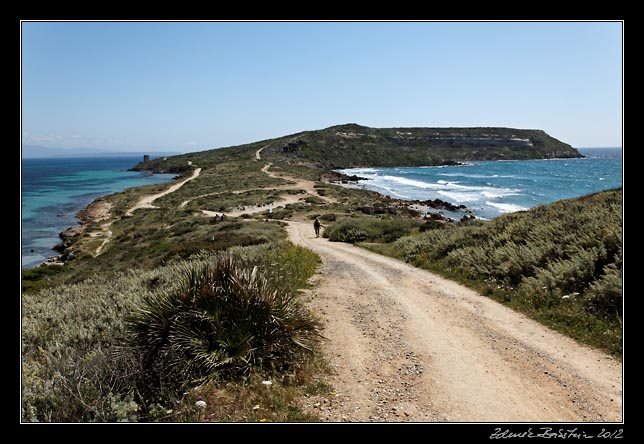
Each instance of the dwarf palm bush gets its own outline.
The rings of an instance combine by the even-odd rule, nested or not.
[[[27,421],[68,422],[95,422],[127,420],[156,420],[162,418],[188,388],[180,383],[194,378],[195,370],[191,367],[182,370],[180,358],[174,358],[176,371],[169,373],[167,366],[172,354],[189,356],[196,353],[199,335],[208,331],[211,311],[196,303],[180,299],[180,295],[190,298],[198,292],[201,269],[214,276],[212,268],[218,261],[218,253],[204,252],[186,260],[178,260],[151,270],[133,270],[127,273],[97,275],[80,283],[57,286],[23,296],[21,308],[22,344],[22,371],[21,376],[22,420]],[[262,337],[260,329],[253,331],[250,344],[258,364],[281,366],[291,374],[304,368],[309,356],[292,364],[289,360],[303,348],[294,341],[300,341],[308,347],[315,336],[314,329],[310,337],[296,329],[296,323],[309,319],[294,296],[312,275],[319,259],[312,251],[288,243],[272,243],[231,249],[236,259],[231,273],[250,295],[271,295],[267,289],[279,289],[270,305],[271,314],[275,317],[273,339],[280,333],[286,338],[285,325],[289,326],[293,339],[280,350],[277,346],[261,348],[256,339]],[[218,311],[225,328],[237,329],[243,322],[262,324],[250,315],[233,314],[236,298],[230,296],[228,308]],[[145,315],[150,319],[148,333],[133,331],[133,320],[144,323]],[[176,336],[171,343],[151,340],[170,333]],[[230,337],[219,331],[222,342],[233,342],[235,333],[231,331]],[[221,374],[233,372],[224,365],[216,370]],[[270,357],[261,358],[260,349]],[[165,406],[160,415],[158,406]]]
[[[293,362],[299,350],[309,350],[317,337],[318,323],[303,306],[294,293],[279,288],[260,271],[257,266],[241,265],[231,254],[220,254],[206,264],[192,265],[181,272],[177,284],[172,290],[144,298],[143,303],[128,321],[131,334],[130,345],[141,358],[143,367],[148,371],[149,384],[155,381],[162,386],[199,382],[215,378],[247,375],[256,367],[284,369]]]

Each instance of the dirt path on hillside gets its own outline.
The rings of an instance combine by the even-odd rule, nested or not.
[[[401,262],[350,245],[314,238],[312,223],[289,222],[288,232],[291,240],[318,253],[324,262],[315,279],[317,285],[307,296],[314,311],[323,321],[323,350],[333,369],[328,382],[336,391],[328,398],[313,397],[305,399],[305,408],[316,411],[324,421],[511,422],[609,422],[622,420],[622,364],[607,355],[584,346],[458,284]]]
[[[162,192],[141,198],[138,203],[129,209],[124,216],[131,216],[135,210],[143,208],[156,208],[152,204],[155,200],[161,197],[174,192],[181,188],[187,182],[199,176],[202,168],[196,168],[191,176],[171,186]],[[94,251],[94,256],[99,256],[102,252],[104,247],[110,242],[112,236],[111,225],[115,221],[111,220],[100,225],[100,231],[89,232],[89,236],[93,238],[99,237],[104,238],[102,242]],[[104,202],[102,206],[97,206],[91,219],[95,222],[109,218],[112,205]],[[192,161],[188,161],[188,165],[192,165]]]
[[[308,195],[316,197],[328,203],[333,203],[337,202],[337,199],[320,195],[315,188],[316,183],[310,180],[294,177],[284,173],[271,171],[272,163],[268,163],[260,170],[273,178],[286,180],[291,182],[292,184],[278,187],[276,189],[289,190],[304,190]]]
[[[268,191],[278,191],[301,190],[305,192],[299,195],[287,194],[280,194],[280,199],[263,205],[242,207],[223,213],[228,217],[238,217],[244,214],[254,214],[261,213],[303,201],[309,196],[321,199],[327,203],[335,203],[338,199],[320,195],[315,188],[315,182],[310,180],[299,178],[280,172],[270,171],[273,165],[270,161],[262,167],[261,171],[272,178],[285,180],[291,183],[271,188],[261,188],[229,191],[236,194],[257,190]],[[183,208],[191,201],[200,197],[212,195],[223,194],[224,193],[210,193],[197,196],[182,202],[178,208]],[[222,215],[222,212],[206,210],[201,210],[204,215],[211,217],[218,217]],[[265,148],[263,147],[256,151],[255,156],[255,160],[261,160],[260,152]]]
[[[293,195],[280,195],[281,199],[268,204],[257,206],[242,207],[235,210],[223,213],[228,217],[239,217],[244,214],[255,214],[260,213],[281,207],[285,207],[287,205],[296,203],[303,199],[303,196]],[[221,216],[223,212],[218,212],[206,210],[202,210],[202,213],[211,217],[217,217]]]
[[[152,195],[144,197],[134,206],[128,210],[125,214],[127,216],[131,216],[135,210],[143,208],[155,208],[152,204],[155,200],[161,197],[176,191],[189,181],[194,179],[199,176],[202,168],[196,168],[191,176],[173,185],[167,189],[162,192]],[[189,160],[188,163],[190,165],[193,163]]]

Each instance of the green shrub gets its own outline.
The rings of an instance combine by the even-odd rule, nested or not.
[[[359,227],[347,224],[334,230],[330,233],[325,232],[326,236],[332,241],[338,242],[355,243],[365,241],[369,235],[366,231]]]
[[[148,369],[147,386],[181,386],[213,379],[248,375],[254,367],[283,369],[293,362],[299,350],[309,350],[316,339],[318,324],[305,309],[295,295],[277,287],[256,267],[241,266],[231,254],[221,254],[210,263],[186,268],[181,274],[178,287],[168,292],[144,298],[143,304],[129,320],[130,343],[134,351],[141,357],[144,368]]]
[[[80,283],[56,286],[33,294],[24,294],[22,300],[22,420],[34,422],[83,422],[173,420],[165,412],[181,399],[183,391],[177,391],[177,380],[154,380],[155,366],[145,367],[143,358],[134,347],[125,347],[127,337],[132,335],[124,319],[145,305],[142,301],[180,292],[183,287],[181,279],[188,270],[199,269],[213,263],[213,253],[203,252],[188,259],[174,261],[166,266],[111,275],[90,273]],[[230,248],[242,268],[252,270],[255,265],[270,282],[271,288],[279,288],[278,299],[283,309],[291,307],[293,316],[298,314],[297,289],[306,285],[320,259],[313,252],[286,242]],[[286,354],[266,365],[289,366]],[[295,357],[301,347],[294,344],[291,357]],[[280,352],[277,347],[270,353]]]
[[[324,231],[324,236],[333,241],[352,243],[367,241],[372,242],[392,242],[403,236],[410,234],[413,228],[418,225],[418,222],[408,219],[399,217],[385,217],[381,218],[361,217],[355,218],[346,218],[334,224]]]
[[[91,421],[112,421],[117,419],[110,403],[131,400],[136,387],[135,380],[140,371],[136,359],[126,354],[118,355],[113,352],[118,346],[124,330],[123,319],[141,295],[148,291],[145,281],[149,275],[136,276],[132,274],[108,278],[93,277],[80,284],[65,285],[45,290],[33,295],[24,295],[22,302],[22,412],[24,421],[68,422]]]
[[[308,279],[314,274],[316,269],[320,263],[320,258],[310,250],[299,246],[294,245],[289,242],[285,242],[277,245],[279,247],[270,249],[262,259],[256,263],[263,263],[267,278],[269,279],[274,287],[279,288],[284,292],[292,292],[298,289],[305,288],[308,284]]]
[[[320,220],[328,222],[335,222],[336,220],[336,215],[333,213],[326,213],[319,216]]]
[[[21,271],[22,275],[22,293],[33,293],[47,286],[50,282],[50,278],[66,271],[67,266],[53,265],[46,265],[45,264],[29,269],[25,269]]]
[[[431,220],[428,220],[419,227],[419,232],[424,232],[429,230],[440,229],[445,227],[445,223],[437,220],[429,219]]]
[[[615,264],[609,264],[604,268],[602,277],[592,283],[585,294],[588,310],[593,313],[603,317],[612,317],[617,316],[621,318],[623,313],[622,272]]]

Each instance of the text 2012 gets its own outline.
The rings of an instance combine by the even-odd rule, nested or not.
[[[548,427],[544,427],[534,430],[532,428],[522,431],[512,431],[508,429],[504,430],[500,428],[496,428],[490,436],[490,439],[526,438],[559,439],[585,439],[590,438],[619,439],[623,438],[623,429],[617,429],[613,431],[603,429],[596,435],[592,435],[583,430],[577,428],[567,429],[561,429],[555,430]]]

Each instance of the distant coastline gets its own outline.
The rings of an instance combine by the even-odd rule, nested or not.
[[[80,158],[119,157],[139,156],[142,158],[143,154],[148,154],[153,158],[179,155],[183,153],[170,151],[166,152],[127,151],[106,151],[87,148],[61,148],[27,145],[21,147],[21,159],[52,158]]]
[[[23,159],[21,171],[21,268],[30,268],[40,265],[58,254],[53,248],[61,243],[62,233],[79,225],[89,209],[96,202],[108,195],[128,189],[173,180],[174,174],[160,175],[128,171],[129,168],[143,158],[143,154],[132,153],[128,155],[101,157],[65,157],[29,158]]]

